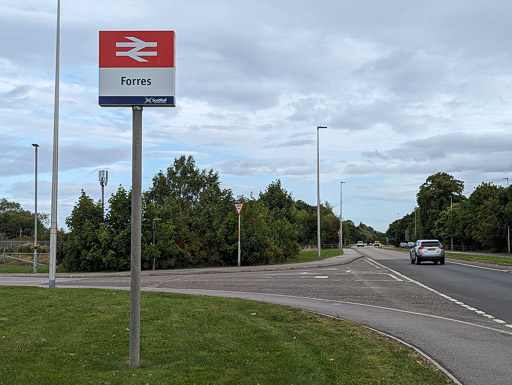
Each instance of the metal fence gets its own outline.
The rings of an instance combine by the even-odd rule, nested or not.
[[[300,250],[302,251],[317,250],[317,245],[301,245],[303,246],[299,246]],[[326,245],[321,245],[321,249],[335,249],[339,248],[339,244],[324,244]]]
[[[27,244],[33,244],[33,240],[18,241],[8,240],[0,240],[0,248],[10,249],[14,249],[18,247],[19,246]],[[43,246],[50,246],[50,241],[38,241],[38,245]]]

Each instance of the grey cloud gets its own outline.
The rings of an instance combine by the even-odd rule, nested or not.
[[[385,160],[383,159],[388,159],[388,156],[387,156],[380,151],[378,150],[375,150],[371,151],[366,151],[362,152],[362,154],[364,157],[372,159],[372,158]]]
[[[283,165],[283,161],[277,159],[272,161],[252,160],[244,160],[246,161],[234,160],[220,163],[216,166],[222,174],[242,176],[262,174],[273,175],[276,177],[283,177],[288,176],[292,177],[303,176],[310,176],[314,171],[301,161],[296,161],[288,165]]]

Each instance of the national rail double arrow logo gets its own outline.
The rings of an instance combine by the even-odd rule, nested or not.
[[[131,40],[133,42],[116,42],[116,47],[123,48],[127,48],[134,47],[130,50],[126,51],[116,51],[116,56],[127,56],[138,62],[149,62],[141,56],[157,56],[157,51],[140,51],[146,48],[153,47],[157,47],[157,42],[146,42],[142,40],[135,37],[130,37],[126,36],[125,39]]]

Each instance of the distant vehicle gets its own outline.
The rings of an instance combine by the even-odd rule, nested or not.
[[[382,247],[380,242],[379,241],[375,241],[373,244],[374,247],[378,247],[380,248]]]
[[[415,246],[415,243],[413,242],[408,242],[407,244],[408,248],[411,248]]]
[[[369,243],[369,246],[373,246],[373,243]]]
[[[358,241],[357,243],[357,247],[364,247],[364,242],[362,241]]]
[[[417,240],[414,247],[410,250],[410,260],[411,264],[415,263],[418,265],[425,261],[433,261],[435,264],[440,263],[441,265],[445,265],[445,251],[442,245],[439,240],[432,239],[434,240]]]
[[[408,246],[407,242],[401,242],[399,245],[400,248],[407,248]]]

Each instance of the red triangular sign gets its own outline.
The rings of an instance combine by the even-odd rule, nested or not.
[[[243,207],[244,203],[234,203],[234,205],[237,211],[238,215],[240,215]]]

